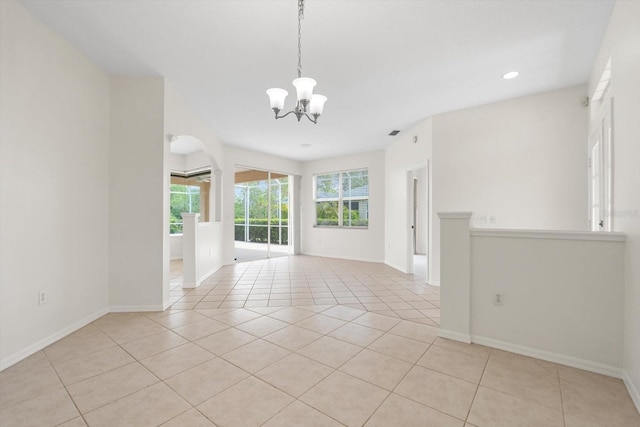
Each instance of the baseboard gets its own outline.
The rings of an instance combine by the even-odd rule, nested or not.
[[[203,281],[216,272],[222,267],[222,265],[218,265],[206,273],[200,276],[200,282],[202,282]]]
[[[438,286],[438,287],[440,286],[440,282],[439,281],[435,281],[429,280],[428,279],[427,284],[433,286]]]
[[[584,370],[613,377],[622,379],[625,373],[622,368],[614,366],[547,351],[529,347],[480,336],[472,335],[470,340],[474,343],[531,357]]]
[[[468,344],[472,342],[471,340],[471,336],[467,334],[464,334],[457,332],[441,329],[439,329],[439,336],[443,338],[451,339],[452,340],[461,342],[466,343]]]
[[[109,313],[132,312],[145,312],[164,311],[164,304],[160,305],[142,305],[120,306],[109,306]]]
[[[201,282],[195,283],[189,283],[183,282],[181,286],[182,288],[189,289],[194,289],[200,286]]]
[[[385,260],[384,264],[404,274],[408,274],[406,271],[406,265],[405,268],[401,268],[401,267],[389,262],[386,262]]]
[[[92,314],[83,318],[80,320],[22,349],[0,360],[0,371],[2,371],[52,344],[61,339],[94,321],[99,318],[108,313],[108,308],[103,308]]]
[[[630,395],[635,405],[639,413],[640,411],[640,394],[638,390],[633,383],[629,374],[625,371],[623,376],[623,380]]]
[[[384,260],[356,257],[351,257],[332,255],[305,252],[300,255],[328,258],[339,259],[357,261],[377,263],[384,263]]]

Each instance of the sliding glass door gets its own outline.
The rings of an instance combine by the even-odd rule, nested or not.
[[[235,179],[235,223],[236,261],[240,262],[273,256],[287,255],[288,251],[288,221],[289,193],[288,176],[267,171],[240,168],[236,168]]]

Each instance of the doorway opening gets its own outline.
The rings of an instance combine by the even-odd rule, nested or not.
[[[236,263],[289,255],[289,176],[276,172],[252,169],[236,166],[235,173],[234,225],[235,245],[235,255]]]
[[[428,259],[429,237],[429,186],[428,165],[407,171],[409,219],[410,226],[408,240],[408,272],[413,274],[417,277],[423,278],[426,283],[428,279]]]
[[[589,146],[589,231],[613,231],[613,194],[612,190],[613,172],[613,158],[612,154],[613,136],[613,125],[612,121],[614,100],[611,91],[611,63],[610,58],[592,96],[590,106],[591,112]]]

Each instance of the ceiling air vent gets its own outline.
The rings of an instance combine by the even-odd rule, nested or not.
[[[400,134],[400,130],[394,130],[389,133],[390,136],[394,136],[398,134],[399,132]]]

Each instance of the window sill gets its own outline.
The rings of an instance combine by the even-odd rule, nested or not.
[[[313,228],[335,229],[343,229],[350,230],[348,229],[361,230],[367,230],[369,226],[340,226],[320,225],[314,225]]]

